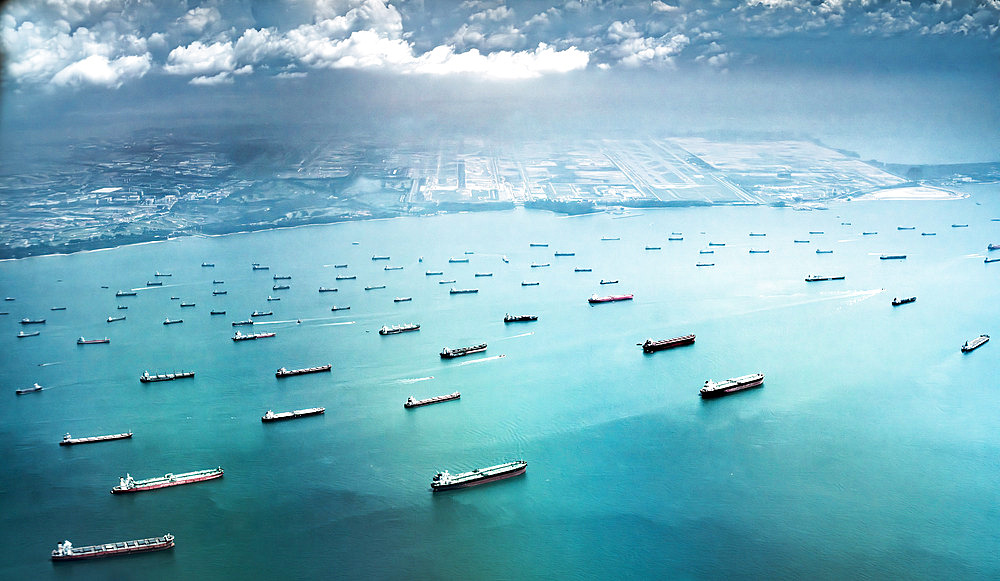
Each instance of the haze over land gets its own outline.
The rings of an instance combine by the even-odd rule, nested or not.
[[[483,165],[486,199],[519,201],[517,193],[546,192],[558,198],[568,191],[539,185],[517,165],[588,161],[622,173],[602,185],[626,185],[652,199],[678,197],[669,180],[649,181],[633,168],[648,163],[620,150],[653,147],[684,159],[699,138],[718,144],[784,142],[801,152],[807,143],[821,143],[829,156],[901,164],[902,174],[875,180],[922,177],[905,173],[910,165],[1000,161],[1000,4],[996,0],[909,2],[770,0],[702,2],[462,2],[354,0],[283,2],[136,3],[119,0],[8,2],[0,18],[5,53],[0,168],[6,200],[2,215],[33,223],[49,219],[19,208],[45,208],[58,219],[26,233],[14,246],[64,242],[67,237],[44,234],[81,227],[107,233],[109,223],[129,234],[182,232],[200,221],[189,216],[173,226],[174,200],[223,200],[237,191],[236,205],[256,200],[272,214],[255,218],[207,209],[232,224],[276,225],[300,208],[306,219],[365,217],[368,210],[331,201],[352,197],[382,208],[385,197],[408,211],[445,198],[419,194],[458,188],[458,161],[467,159],[469,172]],[[74,221],[66,204],[101,204],[93,192],[126,195],[105,219]],[[796,179],[804,173],[797,161],[764,156],[760,170]],[[706,189],[695,200],[772,202],[752,183],[731,199]],[[836,195],[865,190],[867,182],[851,183],[849,178],[830,181],[817,192]],[[166,224],[133,206],[141,203],[164,203]],[[713,180],[712,172],[686,171],[688,180]],[[791,185],[801,191],[816,184],[806,179]],[[742,160],[745,174],[752,173],[753,156]],[[86,241],[92,234],[84,230],[67,238]]]

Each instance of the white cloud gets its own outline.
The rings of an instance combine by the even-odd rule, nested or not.
[[[455,53],[451,47],[440,46],[416,58],[413,67],[404,72],[437,75],[444,75],[462,73],[475,75],[493,79],[530,79],[553,73],[565,73],[586,68],[589,62],[589,54],[574,47],[559,51],[541,42],[534,51],[501,51],[484,54],[475,49],[462,53]]]
[[[196,76],[189,81],[189,84],[197,86],[214,86],[233,83],[232,75],[228,72],[224,71],[215,75],[209,76]]]
[[[181,23],[188,32],[200,34],[208,27],[216,23],[221,19],[221,15],[218,9],[214,7],[197,7],[190,10],[181,18]]]
[[[207,75],[225,71],[232,71],[236,64],[234,48],[231,42],[216,42],[208,46],[197,40],[187,46],[180,46],[174,49],[169,54],[164,69],[168,74],[189,75]]]
[[[112,60],[100,55],[93,55],[68,65],[53,76],[51,80],[52,84],[58,86],[71,86],[92,85],[117,88],[126,80],[143,76],[151,69],[151,58],[149,54],[140,56],[127,56]]]
[[[654,0],[651,5],[651,8],[656,12],[674,12],[680,10],[680,7],[672,5],[666,3],[661,0]]]
[[[473,22],[478,21],[491,21],[495,22],[507,19],[512,18],[515,13],[505,5],[502,5],[497,7],[485,10],[474,14],[469,17],[469,21]]]

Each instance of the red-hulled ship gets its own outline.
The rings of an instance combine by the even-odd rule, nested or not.
[[[597,294],[593,294],[587,301],[591,304],[631,300],[633,299],[633,294],[621,295],[598,296]]]
[[[70,541],[66,540],[58,544],[56,549],[52,551],[51,556],[52,561],[64,561],[97,558],[170,549],[174,547],[174,536],[168,533],[161,537],[133,540],[82,547],[74,547]]]
[[[136,480],[128,474],[120,480],[120,484],[111,489],[111,494],[138,492],[204,481],[223,477],[223,469],[219,467],[215,469],[203,470],[179,474],[169,473],[161,477],[156,477],[143,480]]]
[[[747,389],[758,387],[762,385],[765,376],[761,373],[757,373],[729,379],[720,382],[716,382],[712,380],[707,380],[704,387],[700,391],[701,398],[714,398],[723,396]]]
[[[691,344],[695,342],[695,334],[688,335],[662,340],[656,340],[648,339],[640,345],[645,353],[650,353],[661,350],[669,349],[675,347]]]

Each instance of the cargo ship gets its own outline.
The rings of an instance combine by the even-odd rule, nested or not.
[[[454,279],[450,279],[448,280],[444,280],[438,281],[438,284],[442,285],[447,284],[452,284],[456,282],[456,280]]]
[[[540,282],[536,281],[522,281],[520,286],[536,286],[540,285]]]
[[[27,333],[23,331],[19,331],[17,335],[18,338],[24,338],[29,337],[36,336],[40,335],[40,332],[38,331]]]
[[[714,254],[714,250],[701,250],[700,249],[699,254]]]
[[[891,260],[906,259],[906,255],[881,255],[879,260]]]
[[[426,271],[424,276],[436,276],[443,275],[443,271]]]
[[[215,267],[215,264],[213,263],[203,262],[201,265],[201,267]]]
[[[269,266],[262,265],[258,263],[253,263],[252,266],[252,270],[257,271],[259,270],[264,271],[269,270]]]
[[[750,249],[749,252],[751,254],[768,254],[770,250],[764,249]]]
[[[647,245],[646,247],[645,245],[645,250],[649,251],[656,250],[661,250],[661,247],[659,246],[653,246]]]
[[[824,234],[824,231],[809,231],[809,234],[812,235],[820,235]]]
[[[574,272],[592,272],[592,268],[582,268],[578,267],[574,269]]]
[[[451,288],[449,292],[451,294],[471,294],[478,293],[479,289],[475,288],[465,289],[461,289]]]
[[[372,290],[383,289],[387,287],[384,285],[370,285],[372,286],[367,286],[363,289],[367,291]]]
[[[534,315],[514,315],[506,314],[503,320],[505,323],[518,322],[524,322],[537,321],[538,316]]]
[[[275,374],[276,378],[288,377],[298,375],[314,373],[331,371],[332,365],[328,364],[325,365],[299,369],[294,369],[290,370],[284,367],[278,368]]]
[[[147,287],[158,286],[163,286],[163,282],[161,281],[147,281],[146,284]]]
[[[960,350],[963,352],[971,352],[985,343],[990,339],[989,335],[983,334],[976,338],[965,342]]]
[[[391,258],[388,256],[383,256],[373,255],[371,259],[372,261],[383,260],[388,260]]]
[[[560,257],[575,256],[575,252],[558,252],[558,251],[554,253],[555,258],[556,257]]]
[[[936,236],[936,233],[934,232],[923,232],[922,231],[921,236]]]
[[[596,304],[598,303],[613,302],[630,300],[634,299],[632,294],[624,295],[619,295],[599,296],[595,294],[588,299],[589,304]]]
[[[157,477],[141,480],[136,480],[129,474],[120,479],[120,484],[111,489],[111,494],[130,493],[151,490],[205,481],[215,479],[223,476],[223,469],[219,467],[215,469],[202,470],[179,474],[168,473],[161,477]]]
[[[897,230],[915,230],[915,227],[911,226],[899,226],[898,225]]]
[[[720,243],[710,242],[709,241],[708,246],[713,247],[711,246],[716,246],[720,247],[725,246],[725,243]]]
[[[532,268],[538,268],[549,267],[551,263],[533,263],[529,266]]]
[[[279,284],[277,285],[273,285],[272,288],[273,291],[290,289],[290,285]]]
[[[810,243],[810,241],[808,240],[801,240],[797,239],[792,241],[794,242],[792,243],[798,243],[802,244],[806,243]]]
[[[448,348],[444,348],[440,354],[441,358],[454,358],[463,356],[474,353],[483,352],[487,349],[487,343],[482,343],[474,346],[455,348],[454,349]]]
[[[355,275],[338,275],[337,277],[336,275],[336,280],[354,280],[358,277]]]
[[[77,341],[77,345],[98,344],[105,344],[110,343],[110,339],[106,337],[101,339],[86,339],[83,337],[79,337]]]
[[[227,295],[228,293],[228,291],[224,290],[220,290],[218,291],[213,291],[213,296]]]
[[[173,320],[167,318],[163,321],[163,325],[167,325],[174,324],[183,323],[183,319]]]
[[[404,266],[385,266],[383,270],[388,271],[403,270]]]
[[[806,282],[826,281],[835,280],[844,280],[846,276],[842,275],[828,276],[814,275],[810,275],[805,278]]]
[[[251,317],[256,317],[269,316],[273,315],[273,311],[268,311],[264,312],[258,311],[255,310],[251,315]]]
[[[600,282],[601,285],[603,285],[618,284],[620,280],[616,279],[607,280],[603,278]]]
[[[525,473],[527,464],[525,460],[518,460],[484,468],[479,468],[471,471],[453,475],[446,471],[436,474],[433,478],[431,484],[432,491],[436,492],[470,487],[520,475]]]
[[[134,433],[130,432],[124,433],[86,437],[73,438],[70,433],[66,433],[59,443],[62,446],[109,441],[123,439],[131,439]]]
[[[661,340],[656,340],[648,339],[640,345],[645,353],[651,353],[656,351],[663,350],[685,345],[693,344],[695,341],[695,334],[690,334],[683,336]]]
[[[247,334],[243,334],[238,330],[232,338],[233,341],[238,341],[255,340],[261,338],[269,338],[275,336],[275,332],[253,333]]]
[[[412,301],[412,297],[396,297],[392,300],[397,303],[402,302],[408,302]]]
[[[987,246],[987,250],[991,251],[1000,249],[1000,244],[992,243]]]
[[[350,310],[351,306],[336,306],[336,305],[331,307],[331,311],[348,310]]]
[[[758,233],[753,232],[749,233],[749,236],[754,237],[761,237],[766,236],[766,233]]]
[[[324,414],[326,409],[322,407],[317,407],[285,412],[275,413],[271,410],[269,410],[261,417],[261,421],[265,423],[293,419],[315,415]]]
[[[276,281],[279,280],[291,280],[292,277],[289,275],[273,275],[272,279]]]
[[[274,297],[269,295],[266,299],[268,302],[279,301],[282,299],[279,297]]]
[[[46,320],[44,319],[37,319],[23,318],[19,323],[23,325],[32,324],[45,324]]]
[[[747,389],[758,387],[762,385],[765,376],[761,373],[757,373],[729,379],[720,382],[716,382],[712,380],[707,380],[704,387],[700,391],[701,398],[714,398],[723,396]]]
[[[900,298],[894,298],[891,302],[892,306],[897,306],[905,304],[915,302],[917,297],[913,296],[912,297]]]
[[[461,394],[458,391],[451,394],[437,396],[418,400],[411,396],[404,403],[404,408],[412,408],[437,403],[459,399]]]
[[[44,389],[39,383],[34,383],[32,387],[28,388],[22,388],[16,390],[16,395],[20,395],[42,391]]]
[[[224,280],[219,280],[215,279],[214,281],[213,279],[213,284],[224,284]]]
[[[816,254],[826,254],[833,253],[833,250],[827,250],[817,249],[816,252]]]
[[[667,238],[668,241],[682,241],[683,239],[683,237],[679,236],[672,236]]]
[[[348,264],[336,264],[335,263],[334,268],[347,268],[348,266]]]
[[[186,371],[171,373],[150,375],[147,369],[140,377],[140,382],[145,383],[166,381],[170,381],[178,379],[194,377],[195,372],[184,372]]]
[[[254,323],[255,322],[251,319],[246,319],[248,320],[244,320],[236,321],[232,322],[232,326],[242,326],[253,325]]]
[[[602,241],[616,241],[620,240],[620,237],[610,237],[606,236],[601,238]]]
[[[547,247],[550,245],[547,243],[529,243],[529,247]]]
[[[379,331],[379,335],[386,335],[397,334],[410,331],[416,331],[420,329],[420,324],[402,324],[404,325],[383,326]]]
[[[869,235],[877,235],[877,232],[875,231],[871,231],[867,232],[862,232],[862,235],[868,236]]]
[[[954,228],[963,228],[968,227],[968,224],[952,224],[951,227]]]
[[[209,315],[225,315],[227,311],[223,310],[211,310]]]
[[[714,267],[715,265],[715,263],[698,263],[697,262],[696,267]]]
[[[480,277],[492,277],[494,273],[490,272],[485,272],[481,273],[475,273],[475,277],[479,278]]]
[[[158,271],[154,273],[155,278],[156,277],[173,277],[172,273],[161,273]]]
[[[988,258],[988,257],[984,259],[984,263],[990,263],[1000,261],[1000,258]]]
[[[70,541],[66,540],[58,544],[56,549],[52,551],[51,556],[52,561],[66,561],[108,557],[163,550],[174,548],[174,536],[168,533],[161,537],[124,541],[91,546],[74,547]]]
[[[180,302],[180,307],[195,307],[196,305],[197,304],[193,303],[182,302],[181,304]]]
[[[319,287],[319,288],[318,292],[322,293],[327,292],[337,292],[338,290],[337,288],[325,287]]]

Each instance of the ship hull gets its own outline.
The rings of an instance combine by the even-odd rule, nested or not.
[[[440,492],[459,489],[468,488],[485,484],[522,475],[526,472],[526,465],[511,471],[500,474],[471,481],[446,485],[432,485],[433,492]]]
[[[130,439],[134,435],[130,432],[119,434],[88,437],[65,439],[59,442],[59,445],[64,446],[82,444],[110,441],[122,439]]]
[[[122,488],[116,487],[110,490],[112,494],[122,494],[153,490],[181,485],[195,483],[219,478],[223,476],[223,471],[219,470],[208,474],[173,480],[168,480],[160,482],[147,484],[141,484],[137,483],[135,487],[131,488]]]
[[[763,385],[764,378],[762,376],[761,378],[748,382],[740,384],[727,388],[708,391],[701,390],[700,394],[703,399],[713,399],[740,392],[745,390],[759,387]]]
[[[325,413],[325,408],[319,408],[319,409],[302,412],[297,412],[287,413],[287,412],[276,414],[272,417],[262,416],[261,421],[267,423],[296,419],[306,417],[317,415],[321,415]]]
[[[440,354],[441,358],[448,359],[460,357],[471,354],[483,352],[487,350],[487,346],[485,345],[465,349],[445,350]]]
[[[85,560],[108,557],[119,556],[141,553],[159,551],[173,548],[175,544],[173,538],[168,539],[161,538],[155,539],[144,539],[137,541],[126,541],[124,547],[119,547],[120,542],[88,547],[74,548],[72,553],[66,554],[58,554],[54,551],[51,558],[54,561],[66,561]]]
[[[460,394],[456,392],[457,393],[420,400],[408,401],[404,403],[404,408],[413,408],[460,399]]]
[[[279,378],[315,373],[326,372],[331,371],[332,367],[331,365],[326,365],[309,368],[290,370],[278,370],[275,375]]]
[[[642,345],[643,351],[646,353],[652,353],[654,352],[692,344],[695,342],[695,335],[690,335],[688,336],[680,337],[663,341],[648,341]]]

